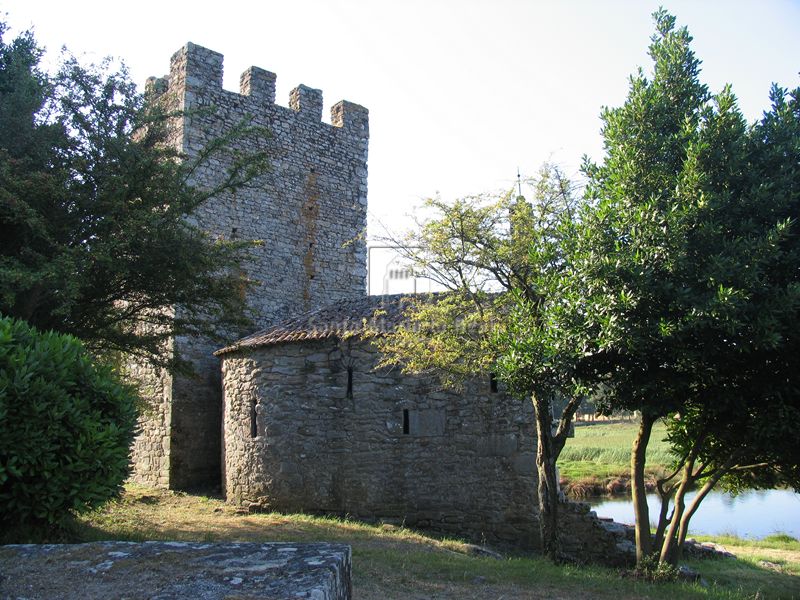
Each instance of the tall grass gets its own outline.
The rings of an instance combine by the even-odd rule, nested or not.
[[[631,446],[638,428],[637,422],[598,422],[576,426],[574,438],[568,440],[559,458],[558,465],[562,476],[570,480],[591,478],[602,479],[617,477],[624,478],[629,475]],[[666,431],[664,424],[659,423],[654,426],[647,452],[647,470],[651,473],[660,473],[668,470],[674,460],[669,444],[665,441]]]

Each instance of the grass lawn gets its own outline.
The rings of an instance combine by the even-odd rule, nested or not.
[[[641,598],[800,598],[800,543],[786,539],[760,543],[723,540],[727,548],[736,554],[742,552],[743,560],[725,559],[696,561],[689,564],[707,579],[707,587],[688,583],[651,584],[621,576],[619,571],[594,567],[554,566],[543,558],[511,557],[501,560],[471,555],[471,546],[458,541],[434,539],[406,529],[389,526],[373,526],[349,521],[303,515],[246,514],[218,499],[130,486],[121,499],[78,519],[74,534],[75,541],[109,540],[266,541],[336,541],[350,544],[353,549],[354,598],[384,600],[401,599],[457,599],[611,598],[618,600]]]
[[[629,479],[631,446],[639,425],[632,421],[610,422],[600,421],[587,424],[578,424],[575,428],[575,437],[568,439],[558,461],[560,476],[569,483],[565,487],[569,493],[577,497],[623,491],[626,487]],[[658,422],[653,429],[647,452],[647,473],[653,481],[656,476],[665,472],[672,460],[668,445],[664,440],[666,433],[664,425]]]

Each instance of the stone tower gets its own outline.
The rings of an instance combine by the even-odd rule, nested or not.
[[[331,107],[331,125],[322,122],[322,91],[301,85],[291,91],[288,108],[275,104],[275,74],[253,66],[241,75],[239,94],[222,89],[223,55],[190,43],[172,55],[169,76],[148,80],[148,88],[169,107],[186,112],[173,127],[172,143],[190,158],[196,156],[205,146],[245,118],[268,129],[272,135],[256,142],[269,151],[271,169],[250,187],[207,200],[193,216],[197,224],[214,235],[230,238],[263,240],[263,245],[252,250],[246,270],[248,277],[256,282],[247,300],[257,316],[253,329],[261,329],[289,315],[335,301],[365,295],[368,123],[367,109],[344,100]],[[173,340],[173,347],[192,362],[198,375],[191,378],[156,372],[145,366],[134,367],[151,401],[151,411],[144,417],[133,449],[134,481],[177,489],[219,485],[221,470],[221,393],[219,360],[212,355],[219,345],[208,340],[179,338]],[[193,185],[210,187],[227,173],[225,158],[207,163],[194,176]]]

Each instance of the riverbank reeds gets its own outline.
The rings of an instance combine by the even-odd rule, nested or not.
[[[630,489],[630,449],[638,427],[636,422],[630,420],[578,423],[575,428],[575,437],[568,440],[558,460],[558,465],[562,488],[569,497],[584,498],[591,496],[616,495],[624,493]],[[673,460],[669,445],[665,440],[666,432],[664,425],[659,423],[654,427],[648,450],[647,476],[649,488],[654,488],[656,478],[667,472]]]

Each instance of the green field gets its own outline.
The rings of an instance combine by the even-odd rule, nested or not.
[[[248,514],[218,499],[130,486],[120,500],[81,518],[76,522],[72,541],[117,540],[253,541],[334,541],[351,544],[353,551],[353,597],[361,600],[426,599],[530,599],[605,598],[620,600],[643,598],[666,599],[761,599],[798,597],[800,589],[800,542],[789,539],[751,543],[733,539],[724,540],[726,547],[741,559],[690,560],[689,565],[705,577],[705,585],[683,583],[653,584],[622,575],[618,570],[584,566],[557,566],[542,558],[526,557],[489,558],[474,555],[474,547],[456,540],[440,540],[403,528],[304,515]]]
[[[633,421],[610,422],[600,421],[587,424],[578,424],[575,428],[575,437],[568,439],[557,463],[562,480],[566,480],[565,488],[575,496],[582,496],[621,491],[627,486],[630,470],[630,457],[631,445],[635,437],[638,425]],[[659,423],[654,426],[647,454],[647,472],[651,479],[667,470],[673,459],[668,445],[664,440],[666,433],[664,425]]]

